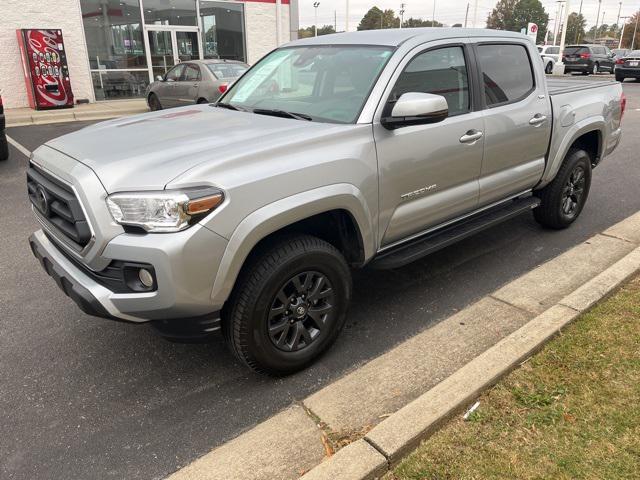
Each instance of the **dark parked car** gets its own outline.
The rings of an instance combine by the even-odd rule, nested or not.
[[[616,60],[616,70],[615,68],[616,80],[623,83],[625,78],[633,78],[637,79],[640,78],[640,50],[628,51],[625,56]]]
[[[566,47],[564,51],[563,58],[566,73],[576,72],[580,72],[585,75],[594,74],[605,71],[613,73],[615,62],[615,56],[608,47],[601,45],[571,45]]]
[[[8,148],[7,137],[6,139],[5,129],[6,121],[5,123],[4,109],[1,94],[0,96],[0,161],[7,160],[9,155]]]

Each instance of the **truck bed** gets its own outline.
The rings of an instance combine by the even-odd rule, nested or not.
[[[548,94],[552,96],[554,95],[596,88],[611,84],[618,84],[613,80],[582,80],[546,77]]]

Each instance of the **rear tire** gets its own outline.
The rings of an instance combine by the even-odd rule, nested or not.
[[[6,136],[4,132],[0,132],[0,161],[6,161],[9,157],[8,140],[7,142]]]
[[[163,108],[159,100],[159,99],[155,93],[151,93],[148,98],[148,102],[150,110],[153,111],[157,111],[162,109]]]
[[[534,217],[538,223],[546,227],[554,229],[564,229],[571,225],[579,216],[588,197],[591,181],[591,159],[588,153],[581,149],[571,149],[568,153],[554,180],[542,189],[533,193],[541,199],[541,204],[533,210]]]
[[[623,81],[624,83],[624,77],[621,76],[616,74],[615,76],[615,80],[622,83]]]
[[[244,363],[257,372],[278,376],[290,374],[305,368],[330,347],[337,337],[345,322],[347,308],[351,295],[351,276],[349,268],[342,254],[330,244],[318,238],[307,235],[289,235],[275,238],[249,260],[240,277],[223,315],[222,330],[228,345],[233,353]]]

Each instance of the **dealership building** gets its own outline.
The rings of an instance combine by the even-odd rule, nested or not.
[[[238,1],[182,0],[1,0],[0,5],[0,88],[5,107],[28,107],[28,95],[16,33],[16,29],[53,29],[62,31],[70,81],[75,100],[92,102],[142,97],[148,84],[178,62],[195,59],[219,58],[244,61],[251,64],[277,46],[297,37],[298,23],[297,0],[242,0]]]

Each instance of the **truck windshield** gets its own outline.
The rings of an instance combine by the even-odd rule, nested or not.
[[[356,120],[373,85],[392,53],[392,48],[377,46],[300,46],[275,50],[261,60],[235,83],[221,100],[222,106],[259,113],[323,122],[342,123],[351,123]]]

